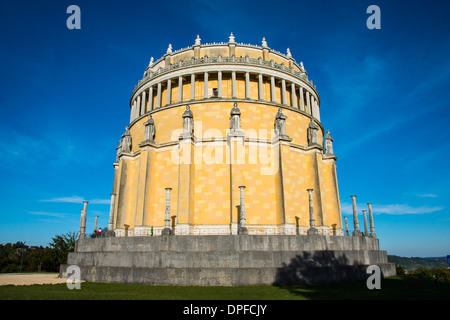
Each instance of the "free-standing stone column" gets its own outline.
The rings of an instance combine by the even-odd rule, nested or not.
[[[88,201],[83,201],[84,205],[83,209],[81,209],[80,229],[79,232],[79,239],[86,239],[87,237],[85,231],[86,233],[86,223],[87,211],[87,207]]]
[[[94,231],[97,231],[98,221],[98,217],[100,216],[95,216],[94,229]]]
[[[136,100],[136,113],[135,118],[138,118],[141,114],[141,95],[139,95]]]
[[[292,102],[291,106],[294,108],[298,108],[297,105],[297,99],[296,95],[295,84],[293,83],[291,83],[291,98]]]
[[[351,198],[352,198],[353,216],[354,226],[354,230],[352,234],[354,236],[362,236],[362,234],[360,230],[359,229],[359,225],[357,213],[356,202],[356,195],[352,195]]]
[[[344,217],[345,223],[345,235],[347,236],[349,235],[348,226],[348,220],[347,216]]]
[[[195,100],[195,74],[193,74],[195,73],[191,74],[191,100]]]
[[[313,235],[318,234],[318,231],[316,227],[315,229],[314,209],[313,208],[313,198],[312,193],[314,189],[307,189],[309,197],[309,205],[310,223],[310,227],[307,232],[308,235]]]
[[[309,114],[312,114],[311,110],[310,101],[310,95],[309,91],[306,90],[306,95],[305,108],[305,112]]]
[[[236,72],[234,71],[232,71],[232,98],[236,98],[237,94],[236,93]]]
[[[245,99],[250,99],[250,76],[249,72],[246,72],[245,75]]]
[[[275,79],[272,75],[271,77],[271,102],[276,102],[275,87]]]
[[[239,186],[240,190],[240,205],[239,228],[238,233],[242,235],[244,235],[248,234],[248,230],[245,226],[246,217],[245,219],[245,207],[244,192],[245,186]]]
[[[367,220],[367,210],[362,210],[363,214],[364,222],[364,234],[367,238],[369,235]]]
[[[369,216],[370,230],[370,237],[375,238],[376,238],[375,230],[374,225],[372,209],[372,203],[367,203],[369,212]]]
[[[313,95],[311,93],[310,98],[310,113],[314,118],[315,116],[314,109],[315,99]]]
[[[162,235],[170,235],[172,234],[172,230],[170,228],[170,193],[172,189],[173,188],[165,188],[166,192],[166,200],[165,219],[165,227],[162,231]]]
[[[78,239],[84,239],[86,238],[85,229],[85,225],[84,220],[85,216],[84,211],[85,210],[81,209],[80,224]]]
[[[153,86],[152,86],[150,87],[149,88],[148,105],[148,111],[154,110],[153,109]]]
[[[258,79],[258,91],[259,97],[258,95],[260,101],[264,100],[263,87],[263,75],[261,74],[259,74]]]
[[[160,81],[157,85],[157,92],[156,107],[155,107],[156,109],[161,107],[161,85]]]
[[[141,108],[140,115],[142,115],[146,113],[146,91],[143,91],[142,93],[141,104]]]
[[[108,225],[108,230],[105,234],[105,237],[114,237],[115,235],[114,230],[113,232],[114,224],[114,215],[115,199],[116,195],[112,193],[111,196],[110,211]]]
[[[222,98],[222,71],[218,71],[218,92],[217,96],[218,98]]]
[[[130,124],[135,118],[135,109],[136,101],[133,101],[132,106],[131,104],[130,117]]]
[[[180,76],[178,78],[178,102],[182,102],[183,96],[183,78],[184,77]]]
[[[305,107],[304,98],[303,89],[300,85],[299,89],[300,103],[299,109],[303,111],[305,111]]]
[[[204,99],[207,99],[208,97],[208,72],[205,72],[204,75]]]
[[[166,104],[169,105],[171,104],[171,97],[172,93],[171,84],[172,82],[170,78],[168,81],[167,79],[167,91],[166,100]]]
[[[281,96],[282,101],[280,102],[284,105],[287,105],[286,87],[286,83],[285,79],[282,79],[282,98]]]

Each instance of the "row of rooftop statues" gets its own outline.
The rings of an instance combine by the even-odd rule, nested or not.
[[[230,135],[243,135],[243,131],[241,129],[241,112],[236,101],[230,113]],[[182,137],[188,137],[193,136],[194,130],[194,117],[189,105],[187,105],[185,110],[182,115],[183,123],[183,128]],[[282,113],[282,108],[279,108],[274,120],[274,129],[277,136],[285,139],[289,139],[286,129],[286,122],[287,116]],[[122,135],[117,150],[117,157],[122,153],[131,152],[132,140],[128,125]],[[320,128],[311,117],[307,132],[308,146],[319,146],[318,135]],[[147,121],[144,123],[145,129],[145,138],[144,142],[149,142],[154,143],[155,136],[156,132],[154,120],[150,114]],[[325,144],[326,156],[333,156],[333,140],[330,135],[330,131],[327,131],[325,137]]]

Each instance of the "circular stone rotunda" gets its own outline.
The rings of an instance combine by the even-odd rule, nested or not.
[[[198,35],[193,46],[173,52],[170,44],[165,55],[157,61],[152,59],[133,91],[130,100],[130,119],[117,147],[108,231],[103,238],[87,238],[85,231],[87,208],[86,201],[82,211],[79,238],[74,252],[69,254],[67,265],[61,266],[60,274],[66,277],[68,264],[79,266],[82,280],[88,281],[169,285],[250,285],[337,282],[366,279],[368,265],[378,265],[384,277],[395,275],[395,265],[388,263],[386,251],[381,250],[373,226],[372,207],[369,203],[370,234],[364,209],[365,232],[360,232],[355,199],[352,195],[354,231],[349,235],[346,218],[343,227],[332,139],[320,122],[320,98],[302,63],[296,63],[288,48],[286,55],[271,49],[263,37],[262,46],[237,43],[232,33],[228,42],[203,44]]]

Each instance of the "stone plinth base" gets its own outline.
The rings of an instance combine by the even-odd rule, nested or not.
[[[76,252],[69,254],[68,265],[76,265],[80,267],[82,280],[96,282],[131,283],[162,285],[235,286],[256,285],[324,283],[331,282],[342,282],[366,279],[370,275],[366,273],[367,266],[375,264],[379,266],[384,277],[395,275],[395,264],[388,263],[386,251],[379,250],[378,239],[366,237],[307,235],[275,235],[271,236],[257,235],[179,236],[109,238],[84,239],[77,241]],[[60,277],[66,277],[67,264],[60,267]]]

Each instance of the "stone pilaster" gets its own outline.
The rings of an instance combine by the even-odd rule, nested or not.
[[[116,196],[113,192],[111,195],[110,209],[108,225],[108,230],[105,234],[106,237],[114,237],[115,233],[113,229],[114,229],[114,217],[115,199]]]
[[[190,234],[189,228],[191,208],[191,190],[193,190],[193,184],[194,182],[192,176],[194,173],[194,151],[193,136],[181,136],[179,139],[179,152],[178,175],[178,185],[177,208],[177,223],[176,234]]]

